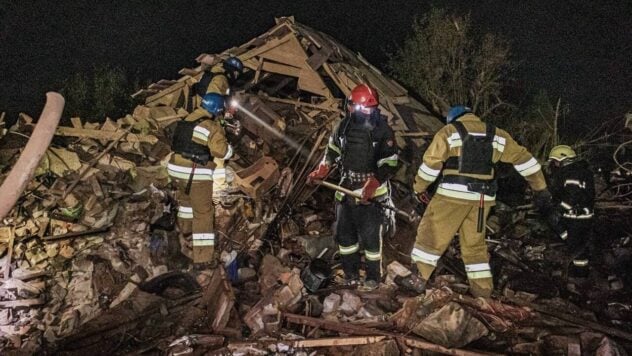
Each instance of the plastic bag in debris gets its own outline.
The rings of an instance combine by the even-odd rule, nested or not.
[[[488,334],[488,330],[479,320],[475,318],[467,311],[461,307],[458,303],[450,302],[437,311],[431,314],[419,323],[413,329],[414,333],[432,342],[449,348],[456,347],[462,347]]]

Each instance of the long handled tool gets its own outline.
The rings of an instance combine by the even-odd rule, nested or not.
[[[190,194],[191,189],[195,172],[197,165],[197,164],[194,160],[193,163],[190,174],[188,178],[187,184],[185,188],[185,194],[188,195]]]
[[[491,190],[491,186],[486,183],[468,183],[468,190],[470,191],[479,193],[478,217],[477,218],[477,232],[479,233],[483,232],[484,226],[484,196]]]
[[[359,199],[363,197],[358,193],[351,190],[329,182],[317,180],[316,182],[325,187],[348,195],[354,198]],[[401,210],[394,207],[377,201],[371,200],[370,202],[378,206],[395,211],[396,213],[405,218],[410,222],[414,222],[414,218],[407,213]]]

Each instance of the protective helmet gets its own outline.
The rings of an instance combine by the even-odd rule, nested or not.
[[[244,66],[242,62],[239,58],[232,56],[223,61],[223,67],[226,72],[231,74],[232,76],[236,71],[235,80],[239,75],[243,74]]]
[[[201,107],[206,110],[210,113],[216,116],[220,113],[224,111],[225,105],[224,97],[216,93],[208,93],[203,96],[201,104]]]
[[[570,146],[566,145],[559,145],[552,148],[549,155],[549,160],[555,160],[560,162],[565,160],[567,159],[571,159],[576,157],[576,153],[575,152]]]
[[[461,105],[457,105],[450,108],[446,116],[446,124],[448,124],[457,119],[463,115],[468,113],[472,113],[472,109],[466,106]]]
[[[359,105],[366,108],[373,107],[377,107],[379,104],[379,96],[376,90],[364,84],[360,84],[353,88],[348,99],[350,105]],[[354,109],[351,106],[350,109]]]

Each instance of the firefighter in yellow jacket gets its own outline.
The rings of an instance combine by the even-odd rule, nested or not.
[[[230,87],[235,84],[236,81],[243,72],[244,66],[239,58],[231,56],[219,63],[214,65],[209,69],[205,70],[199,81],[192,86],[195,100],[193,104],[198,106],[205,94],[214,93],[224,96],[226,98],[230,93]]]
[[[493,284],[485,238],[484,224],[490,209],[495,204],[495,186],[493,165],[498,162],[510,163],[527,181],[534,192],[535,205],[544,210],[549,206],[551,198],[539,163],[525,148],[516,143],[506,131],[484,123],[465,106],[456,106],[450,109],[446,118],[447,125],[438,131],[423,156],[423,162],[418,171],[413,188],[415,193],[419,196],[425,193],[428,186],[441,176],[436,193],[430,202],[419,225],[416,241],[411,254],[412,259],[416,264],[424,283],[428,280],[436,266],[438,261],[454,237],[458,232],[462,258],[473,296],[491,296]]]
[[[193,259],[193,263],[200,265],[208,264],[213,262],[215,241],[214,226],[214,210],[212,200],[214,163],[212,158],[228,159],[233,155],[233,149],[227,142],[224,130],[218,121],[220,116],[224,110],[224,97],[218,94],[213,93],[204,95],[200,107],[195,110],[183,120],[177,123],[173,139],[172,148],[173,154],[168,165],[168,174],[177,186],[178,220],[181,236],[185,240],[192,239],[192,253],[182,245],[183,253]]]

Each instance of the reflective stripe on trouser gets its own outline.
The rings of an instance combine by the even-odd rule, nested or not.
[[[201,263],[210,262],[213,256],[214,250],[214,210],[212,200],[212,195],[213,181],[194,181],[191,186],[191,190],[189,195],[185,194],[187,180],[179,179],[174,179],[178,190],[177,195],[177,199],[179,206],[184,208],[178,208],[178,225],[185,240],[191,240],[192,251],[188,253],[186,246],[181,246],[185,255],[192,256],[194,263]],[[190,219],[185,217],[189,210],[190,206],[192,217]]]
[[[590,260],[590,244],[593,237],[593,219],[577,219],[562,217],[561,224],[566,227],[568,236],[565,242],[566,242],[569,254],[573,258],[569,268],[569,277],[588,277]]]
[[[336,226],[335,228],[336,240],[339,246],[343,268],[346,278],[351,279],[359,277],[360,258],[359,252],[360,240],[365,253],[367,280],[372,280],[379,281],[381,278],[381,253],[382,249],[381,244],[381,226],[384,219],[382,209],[374,205],[357,205],[351,202],[351,199],[345,199],[344,201],[336,204]]]
[[[411,253],[411,257],[416,263],[423,279],[428,280],[433,272],[440,257],[448,247],[454,236],[458,231],[462,258],[466,266],[466,270],[470,284],[472,296],[488,296],[492,294],[493,284],[484,232],[477,233],[478,206],[470,203],[463,204],[457,203],[448,198],[439,195],[435,195],[428,206],[419,226],[415,245]],[[484,210],[484,221],[486,221],[491,206],[487,203]]]

